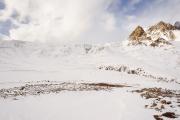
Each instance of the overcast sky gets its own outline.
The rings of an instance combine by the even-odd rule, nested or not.
[[[78,41],[109,42],[120,41],[126,39],[129,33],[138,25],[145,27],[158,22],[161,20],[174,24],[174,22],[180,20],[180,15],[178,12],[180,9],[180,0],[0,0],[0,33],[9,36],[11,39],[15,39],[29,41],[58,41],[62,42],[66,41]]]

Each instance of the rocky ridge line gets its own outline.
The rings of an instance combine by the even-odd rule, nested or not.
[[[159,47],[167,45],[171,45],[171,41],[175,40],[176,38],[175,34],[172,32],[175,30],[179,30],[178,27],[178,22],[175,23],[175,25],[171,25],[170,23],[166,23],[162,21],[160,21],[160,22],[154,25],[149,27],[146,31],[141,26],[137,26],[133,32],[129,35],[129,44],[127,45],[142,45],[155,47]]]

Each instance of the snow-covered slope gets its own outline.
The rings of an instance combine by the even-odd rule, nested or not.
[[[178,41],[174,41],[174,45],[170,47],[156,48],[140,46],[132,47],[134,46],[126,46],[119,43],[101,45],[79,44],[64,45],[52,44],[45,44],[16,41],[0,41],[0,72],[23,71],[63,71],[68,68],[72,68],[73,69],[81,67],[85,69],[92,69],[97,70],[97,67],[105,64],[108,65],[126,65],[130,67],[141,68],[145,69],[148,72],[156,75],[179,79],[180,78],[179,74],[180,68],[180,50]],[[16,80],[8,79],[10,81],[18,81]],[[8,76],[4,76],[5,77],[7,81]]]
[[[177,40],[173,41],[171,46],[160,47],[140,46],[128,46],[121,43],[101,44],[97,45],[93,44],[79,44],[75,43],[67,44],[42,43],[18,41],[15,40],[9,41],[0,40],[0,89],[1,87],[0,95],[4,88],[10,88],[20,86],[27,84],[48,84],[43,82],[47,80],[51,84],[58,82],[86,82],[95,83],[99,82],[108,83],[117,83],[126,84],[133,87],[117,89],[110,91],[88,91],[84,92],[80,91],[62,92],[58,94],[51,94],[38,96],[16,97],[15,100],[9,99],[0,99],[0,119],[9,120],[11,119],[16,120],[25,120],[43,119],[45,120],[52,119],[56,120],[63,119],[69,120],[74,119],[82,120],[86,119],[93,120],[100,119],[107,120],[114,119],[112,120],[154,119],[153,115],[160,113],[152,109],[149,110],[144,108],[144,105],[149,104],[153,101],[147,101],[141,98],[136,94],[128,91],[144,88],[149,88],[160,87],[164,89],[176,90],[180,90],[179,84],[180,82],[180,44],[178,36]],[[170,111],[178,113],[180,108],[170,108],[167,106],[162,112]],[[142,70],[142,72],[135,74],[129,74],[127,70]],[[125,71],[120,71],[112,68],[127,68]],[[109,65],[111,69],[106,69]],[[178,30],[175,34],[179,35]],[[99,68],[103,66],[104,70]],[[174,100],[168,98],[166,100]]]

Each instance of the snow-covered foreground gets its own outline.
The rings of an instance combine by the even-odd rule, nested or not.
[[[175,97],[165,99],[172,101],[172,108],[167,105],[164,105],[165,108],[160,111],[156,111],[155,109],[145,109],[145,105],[151,104],[154,101],[150,99],[147,100],[142,98],[139,93],[133,92],[131,90],[139,90],[143,88],[153,88],[155,87],[172,90],[180,90],[180,45],[179,41],[174,41],[173,46],[160,48],[156,48],[139,46],[134,47],[130,46],[126,46],[120,43],[100,45],[78,45],[73,44],[71,45],[67,45],[31,43],[18,41],[0,41],[0,89],[6,89],[29,84],[29,85],[34,84],[43,83],[44,80],[52,82],[72,82],[97,83],[101,82],[106,83],[111,83],[126,84],[133,87],[123,88],[116,88],[109,91],[62,91],[57,94],[53,93],[47,94],[41,94],[37,96],[17,96],[16,99],[8,98],[0,98],[0,119],[5,120],[25,120],[23,119],[31,120],[38,119],[51,120],[49,119],[57,120],[61,119],[68,120],[75,119],[82,120],[86,119],[91,120],[97,120],[101,119],[106,120],[145,120],[143,119],[149,120],[154,119],[153,115],[160,115],[165,112],[175,112],[176,114],[180,113],[179,102],[175,102],[179,99]],[[144,69],[142,70],[149,75],[145,76],[142,74],[129,74],[128,71],[120,71],[108,69],[99,69],[100,66],[109,66],[116,67],[127,66],[128,70],[135,70],[139,68]]]
[[[144,101],[138,96],[134,94],[129,94],[125,92],[127,91],[123,89],[121,90],[117,90],[109,92],[63,92],[59,94],[51,94],[33,97],[31,96],[18,100],[1,100],[0,107],[1,105],[0,114],[2,120],[23,120],[27,119],[28,120],[32,120],[36,119],[37,120],[41,119],[46,120],[52,120],[50,119],[57,120],[61,119],[68,120],[97,120],[101,119],[106,120],[120,120],[131,119],[129,120],[136,119],[153,119],[153,116],[151,114],[154,112],[151,110],[145,110],[143,105]]]
[[[26,120],[41,119],[47,120],[51,119],[55,120],[64,119],[68,120],[79,119],[96,120],[100,119],[109,120],[111,119],[116,120],[121,120],[144,119],[153,119],[153,115],[159,113],[153,110],[145,109],[144,106],[147,102],[136,94],[128,93],[126,89],[120,89],[120,90],[92,92],[62,92],[58,94],[51,94],[36,96],[32,96],[24,97],[18,100],[6,99],[1,100],[0,107],[1,105],[0,113],[1,119],[6,120],[21,120],[28,119]],[[177,109],[177,113],[180,111]],[[167,111],[169,110],[164,110]],[[170,110],[173,111],[175,110]]]

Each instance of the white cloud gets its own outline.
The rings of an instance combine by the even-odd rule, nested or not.
[[[113,13],[108,12],[107,9],[110,3],[115,0],[45,0],[47,1],[41,0],[5,0],[7,8],[3,14],[2,18],[9,19],[12,14],[16,13],[11,19],[18,27],[18,28],[10,30],[10,37],[14,39],[26,40],[31,41],[37,40],[41,41],[56,40],[60,41],[76,39],[80,39],[88,30],[89,34],[94,34],[98,36],[99,35],[92,32],[99,30],[98,32],[104,31],[104,33],[113,31],[115,28],[116,19],[114,18]],[[28,25],[23,23],[29,21]],[[104,34],[105,37],[109,34]]]
[[[156,0],[148,1],[147,6],[140,6],[143,8],[135,8],[140,10],[136,13],[132,14],[128,14],[123,11],[124,5],[122,8],[122,1],[116,0],[45,0],[5,0],[6,4],[6,9],[0,12],[0,20],[12,19],[11,20],[18,28],[10,29],[10,37],[14,39],[24,40],[31,41],[37,40],[42,41],[62,41],[62,42],[71,40],[90,41],[98,41],[102,42],[111,41],[119,41],[123,38],[127,38],[127,36],[137,25],[148,26],[153,24],[161,20],[173,23],[177,20],[180,20],[180,16],[178,12],[180,8],[180,0]],[[135,7],[140,2],[144,2],[141,0],[129,0],[129,5],[126,7],[131,6]],[[117,12],[109,11],[106,9],[113,4],[118,4],[113,6],[116,11]],[[121,6],[122,10],[117,8]],[[128,9],[133,13],[131,8]]]
[[[137,25],[142,25],[140,26],[146,27],[150,26],[162,20],[163,21],[168,22],[174,25],[175,21],[180,21],[180,15],[178,11],[180,10],[180,0],[156,0],[154,1],[148,1],[148,4],[145,6],[140,6],[143,8],[140,8],[139,12],[134,14],[135,15],[121,15],[121,18],[124,18],[121,23],[121,24],[123,28],[124,32],[130,33]]]

